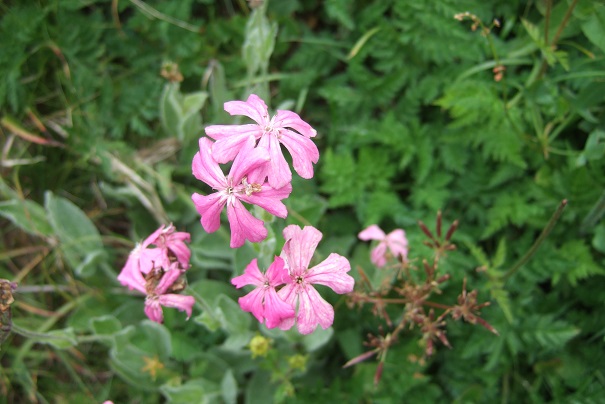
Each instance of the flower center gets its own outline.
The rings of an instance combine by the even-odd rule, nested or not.
[[[244,191],[247,196],[251,196],[254,192],[258,192],[262,191],[262,186],[259,184],[255,183],[249,184],[247,181],[247,177],[243,177],[242,180],[242,184],[244,187]]]

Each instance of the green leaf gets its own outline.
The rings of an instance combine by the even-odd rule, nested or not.
[[[237,401],[237,392],[238,390],[236,381],[232,371],[228,370],[224,375],[221,384],[221,394],[223,399],[226,404],[235,404]]]
[[[77,275],[85,277],[90,276],[106,259],[102,241],[99,233],[96,227],[84,212],[69,200],[55,195],[48,190],[45,194],[45,207],[50,223],[59,239],[60,243],[59,247],[69,265],[75,270]]]
[[[42,235],[48,237],[52,235],[53,229],[47,218],[44,209],[38,203],[28,200],[23,200],[11,199],[11,200],[0,202],[0,216],[4,217],[23,230],[33,235],[38,236]]]
[[[582,31],[591,42],[605,52],[605,7],[601,4],[595,4],[594,12],[590,16],[581,26]]]
[[[90,319],[89,324],[91,331],[96,335],[105,336],[112,335],[122,330],[122,325],[119,320],[115,317],[111,315],[104,315],[106,316],[97,317]]]
[[[53,330],[48,332],[36,339],[38,342],[47,344],[51,345],[56,348],[61,349],[67,349],[77,345],[77,341],[75,333],[72,327],[67,328],[58,330]]]
[[[599,224],[599,225],[595,227],[595,233],[592,240],[592,246],[598,251],[605,254],[605,224]]]
[[[210,399],[206,394],[206,390],[203,385],[196,380],[189,380],[187,383],[177,386],[164,385],[160,387],[160,390],[168,402],[176,404],[202,404],[209,403]]]
[[[254,9],[250,16],[246,26],[245,40],[242,49],[242,56],[247,67],[249,76],[253,76],[258,72],[267,68],[269,61],[274,49],[278,27],[276,22],[270,23],[265,15],[266,3],[262,6]]]

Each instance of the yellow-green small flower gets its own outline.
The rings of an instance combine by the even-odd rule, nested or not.
[[[306,370],[306,364],[308,359],[308,355],[295,354],[297,355],[290,356],[288,359],[288,363],[291,369],[295,370],[298,369],[302,371]]]
[[[256,335],[250,340],[249,347],[252,354],[252,359],[258,356],[265,357],[271,347],[272,340],[261,335]]]

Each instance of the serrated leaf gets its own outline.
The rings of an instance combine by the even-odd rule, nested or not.
[[[492,263],[491,268],[495,269],[499,268],[505,263],[506,255],[506,239],[502,238],[501,238],[499,242],[497,247],[496,252],[492,260]]]

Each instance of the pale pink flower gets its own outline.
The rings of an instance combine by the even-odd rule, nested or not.
[[[247,239],[253,242],[259,242],[266,238],[267,232],[264,226],[264,222],[256,218],[243,206],[242,201],[259,206],[271,214],[283,218],[287,217],[287,208],[280,200],[287,198],[293,189],[289,183],[278,189],[274,189],[255,174],[253,171],[269,160],[267,149],[254,147],[254,140],[253,136],[248,136],[241,146],[241,151],[233,162],[229,175],[225,177],[218,164],[214,159],[211,151],[212,141],[206,138],[200,138],[199,143],[200,150],[193,159],[192,170],[195,177],[213,188],[216,192],[206,196],[196,193],[192,195],[192,199],[201,217],[201,223],[206,232],[215,232],[220,226],[220,213],[227,204],[227,216],[230,224],[231,234],[230,248],[236,248],[242,246]]]
[[[253,94],[248,97],[247,101],[229,101],[224,104],[224,109],[232,115],[244,115],[254,120],[257,124],[233,125],[214,125],[206,127],[205,131],[208,136],[216,140],[212,150],[217,163],[225,163],[231,161],[239,154],[248,137],[252,135],[259,141],[258,146],[268,149],[271,161],[260,170],[268,177],[269,184],[275,188],[280,188],[291,181],[292,175],[288,164],[284,157],[279,143],[284,145],[291,155],[295,171],[302,177],[308,179],[313,177],[313,164],[319,160],[319,151],[311,139],[316,136],[316,131],[297,114],[293,112],[284,110],[278,110],[276,115],[270,118],[267,106],[262,99]]]
[[[378,267],[382,267],[386,264],[389,254],[396,259],[407,259],[408,249],[408,241],[403,230],[401,229],[396,229],[387,235],[376,225],[372,225],[359,233],[358,237],[362,240],[366,241],[371,240],[378,240],[379,242],[377,246],[371,251],[371,261]]]
[[[172,264],[170,269],[162,274],[160,280],[156,280],[154,276],[150,276],[145,285],[147,296],[145,300],[145,306],[144,310],[149,319],[158,323],[163,323],[163,314],[162,307],[176,308],[181,311],[185,311],[189,320],[195,300],[192,296],[181,295],[172,293],[167,293],[181,275],[185,272],[178,268],[178,262]]]
[[[284,267],[284,260],[276,256],[274,262],[270,265],[265,274],[261,273],[258,267],[257,259],[253,259],[246,268],[243,275],[238,276],[232,279],[231,283],[238,288],[248,285],[254,285],[256,288],[245,296],[238,299],[240,305],[243,310],[252,313],[262,324],[265,319],[267,328],[274,328],[284,319],[292,317],[295,315],[294,309],[291,305],[286,303],[279,298],[275,288],[287,282],[289,278],[288,272]]]
[[[310,226],[306,226],[302,229],[294,224],[284,228],[283,234],[286,241],[281,254],[289,273],[288,283],[278,292],[278,296],[284,301],[297,309],[296,317],[283,320],[278,327],[284,330],[290,329],[296,322],[298,330],[301,334],[308,334],[313,332],[319,324],[324,330],[332,325],[334,318],[334,308],[322,298],[312,284],[319,284],[327,286],[337,293],[342,294],[352,292],[354,287],[354,279],[346,273],[350,271],[350,263],[346,258],[334,253],[330,254],[325,260],[313,267],[309,268],[310,261],[317,246],[322,237],[321,232]]]

